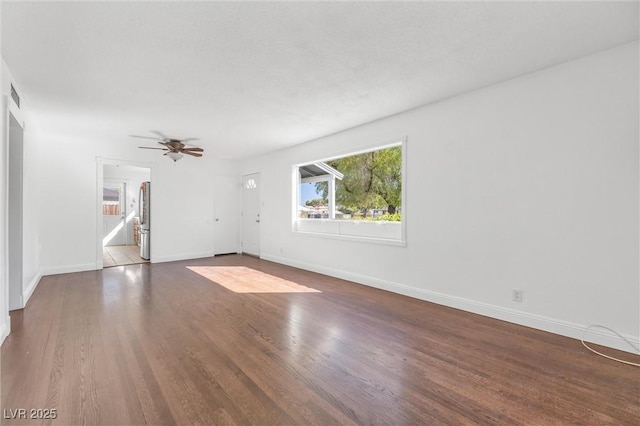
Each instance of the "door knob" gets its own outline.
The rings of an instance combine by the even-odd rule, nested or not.
[[[259,223],[261,221],[258,219],[257,218],[256,223]]]

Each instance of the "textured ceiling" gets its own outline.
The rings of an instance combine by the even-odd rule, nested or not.
[[[2,54],[43,130],[92,139],[126,141],[136,146],[141,142],[126,135],[158,130],[174,137],[200,137],[200,144],[223,158],[240,158],[300,143],[431,102],[638,39],[638,2],[495,2],[256,2],[2,2]]]

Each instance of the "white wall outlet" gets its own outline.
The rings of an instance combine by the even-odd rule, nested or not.
[[[516,302],[522,302],[523,300],[523,291],[520,289],[512,289],[512,300]]]

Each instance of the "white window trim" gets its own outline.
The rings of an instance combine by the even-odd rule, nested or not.
[[[296,164],[292,166],[292,223],[291,230],[294,235],[334,239],[400,246],[406,246],[407,199],[406,195],[407,151],[407,136],[391,142],[371,145],[362,149],[350,151],[321,160],[315,160]],[[323,162],[335,159],[393,147],[402,146],[402,222],[367,222],[351,220],[335,220],[333,214],[331,219],[304,219],[298,217],[298,207],[300,200],[300,183],[330,180],[326,177],[322,176],[300,179],[299,167],[316,162]],[[371,235],[351,235],[340,232],[341,224],[359,224],[358,226],[374,228],[379,227],[400,227],[398,238],[389,238],[376,236],[374,231]],[[299,224],[307,225],[311,223],[325,224],[330,223],[337,224],[336,231],[329,232],[304,230],[300,228]],[[330,212],[335,213],[335,201],[330,198]],[[324,225],[318,225],[319,229]],[[331,208],[333,200],[333,211]]]

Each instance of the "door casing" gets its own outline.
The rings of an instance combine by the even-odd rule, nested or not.
[[[8,184],[7,245],[7,255],[9,310],[24,309],[23,268],[23,156],[24,150],[23,139],[24,133],[22,125],[9,108],[8,113],[8,148],[8,155],[7,180]]]
[[[133,166],[150,169],[150,181],[153,182],[156,163],[139,162],[117,159],[113,159],[100,157],[96,157],[96,205],[95,209],[96,213],[96,243],[95,264],[97,270],[103,269],[103,248],[102,243],[103,221],[102,200],[104,177],[104,165]],[[154,241],[152,238],[151,243],[151,257],[150,262],[154,263]],[[154,210],[154,197],[151,195],[151,209]],[[154,219],[152,214],[150,225],[154,228]],[[154,185],[152,185],[151,192],[154,193]]]

